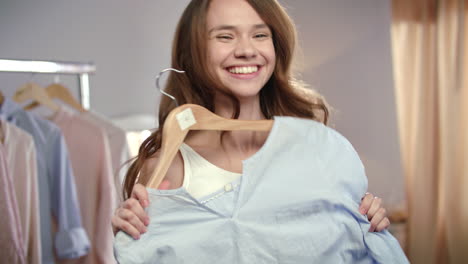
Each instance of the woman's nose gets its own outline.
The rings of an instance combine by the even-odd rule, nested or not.
[[[237,44],[234,53],[235,57],[240,58],[252,58],[256,56],[257,54],[257,50],[252,42],[252,40],[248,39],[240,39]]]

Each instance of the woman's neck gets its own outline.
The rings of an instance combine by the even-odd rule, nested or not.
[[[239,100],[240,106],[240,110],[238,120],[261,120],[266,118],[262,113],[258,96],[254,98],[242,99]],[[215,107],[215,112],[216,114],[225,118],[232,118],[234,111],[234,107],[232,101],[226,98],[216,100]]]
[[[185,141],[189,145],[197,152],[209,161],[218,166],[227,170],[231,171],[242,172],[242,166],[241,161],[247,159],[259,151],[266,141],[270,132],[260,131],[214,131],[200,130],[190,132]],[[261,120],[266,118],[262,113],[258,100],[240,100],[240,107],[239,120]],[[233,111],[229,99],[224,102],[217,100],[216,108],[215,114],[229,119],[232,118]]]
[[[268,132],[250,131],[228,131],[223,137],[222,143],[224,148],[233,150],[244,155],[248,155],[257,151],[264,143],[268,135]],[[260,120],[265,119],[260,107],[258,97],[252,98],[240,100],[240,111],[238,119],[241,120]],[[220,100],[216,100],[215,111],[216,114],[225,118],[232,118],[233,114],[233,108],[231,100]],[[212,133],[220,134],[220,131],[211,131],[213,132],[202,133],[205,135],[199,135],[212,139],[214,135]]]

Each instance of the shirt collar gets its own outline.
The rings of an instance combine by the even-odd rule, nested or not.
[[[5,97],[4,100],[4,101],[0,106],[0,116],[5,119],[7,120],[11,119],[11,117],[15,112],[20,111],[23,109],[17,104],[10,99]]]

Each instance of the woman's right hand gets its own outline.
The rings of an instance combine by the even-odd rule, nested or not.
[[[130,197],[119,206],[116,210],[112,218],[112,226],[114,235],[121,230],[133,237],[135,239],[139,239],[141,234],[145,233],[147,231],[147,227],[149,223],[149,218],[147,214],[144,209],[149,205],[148,193],[145,187],[141,184],[135,184]],[[160,184],[159,189],[168,189],[170,185],[169,181],[165,180]]]

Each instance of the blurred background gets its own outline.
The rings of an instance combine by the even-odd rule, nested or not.
[[[370,192],[383,199],[392,221],[391,232],[397,237],[412,263],[468,263],[468,256],[463,247],[468,244],[468,229],[464,225],[468,219],[468,200],[464,191],[467,187],[467,169],[464,163],[467,148],[466,69],[468,59],[465,51],[468,22],[466,15],[468,1],[464,0],[280,0],[297,25],[301,49],[298,53],[297,66],[299,77],[324,96],[333,108],[330,125],[347,137],[357,150],[366,168]],[[0,0],[0,59],[34,60],[68,62],[80,65],[92,65],[97,68],[89,74],[89,110],[124,132],[128,151],[119,156],[120,160],[134,156],[141,142],[157,124],[156,118],[160,95],[153,84],[159,71],[170,66],[171,43],[176,23],[189,0],[123,1]],[[60,83],[79,103],[81,98],[78,74],[8,73],[9,63],[0,67],[0,90],[5,98],[14,98],[19,89],[31,82],[45,88],[52,83]],[[50,111],[41,107],[32,111],[42,114]],[[32,101],[32,98],[21,103],[22,107]],[[122,171],[115,181],[121,180]],[[119,166],[114,166],[114,175]]]

